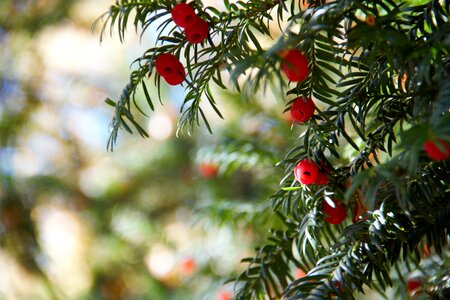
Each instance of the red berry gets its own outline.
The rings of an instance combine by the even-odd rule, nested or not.
[[[193,273],[195,271],[196,267],[196,263],[194,259],[190,257],[186,258],[180,263],[179,270],[182,275],[189,275]]]
[[[185,29],[185,33],[186,39],[190,42],[194,44],[201,43],[207,36],[209,31],[209,27],[208,22],[207,22],[200,18],[196,18],[195,23],[191,26]]]
[[[299,279],[305,277],[307,275],[304,271],[300,269],[296,269],[295,272],[294,277],[296,278],[294,279]]]
[[[420,290],[422,286],[423,283],[421,279],[419,278],[411,278],[407,280],[407,290],[410,294],[417,295],[421,293],[422,291]]]
[[[296,49],[292,49],[281,53],[282,61],[281,65],[281,69],[286,76],[290,81],[296,82],[300,82],[306,79],[309,72],[308,61],[304,54],[300,51]]]
[[[372,15],[367,15],[365,19],[366,24],[368,24],[370,26],[374,26],[375,24],[375,17]]]
[[[176,76],[168,77],[164,77],[164,78],[168,84],[174,86],[179,84],[183,82],[184,81],[184,77],[180,76],[182,75],[178,75]]]
[[[315,111],[315,105],[313,101],[309,98],[299,97],[294,100],[294,101],[292,105],[291,112],[292,118],[297,122],[302,123],[307,121],[311,118]]]
[[[198,168],[200,175],[205,178],[212,178],[217,176],[218,169],[217,165],[213,163],[208,163],[204,162],[200,164]]]
[[[336,200],[332,199],[335,207],[333,207],[327,203],[329,202],[325,201],[323,203],[323,211],[325,215],[325,221],[326,221],[331,224],[339,224],[341,223],[345,220],[346,216],[346,212],[344,203],[338,200]]]
[[[295,121],[292,116],[291,112],[289,111],[287,111],[283,113],[283,120],[284,120],[291,124],[292,123]]]
[[[183,82],[186,76],[184,68],[180,61],[173,55],[168,53],[164,53],[157,56],[155,62],[155,68],[158,74],[164,78],[170,85],[175,85],[179,84]]]
[[[196,19],[198,18],[193,8],[189,5],[185,3],[182,3],[175,5],[171,13],[172,17],[172,19],[175,23],[177,25],[183,28],[187,28],[193,25],[194,24]]]
[[[450,155],[450,145],[446,142],[441,139],[439,139],[435,141],[431,140],[427,140],[424,144],[423,147],[425,151],[430,158],[434,160],[443,160],[447,159]]]
[[[323,173],[319,171],[319,172],[314,182],[314,184],[319,185],[324,185],[328,183],[329,181],[329,179],[326,174]]]
[[[231,293],[229,291],[223,290],[224,291],[220,291],[217,295],[217,300],[230,300],[231,298]]]
[[[294,175],[297,180],[303,184],[309,185],[310,184],[314,183],[318,175],[319,171],[317,165],[310,161],[306,159],[303,159],[294,169]]]

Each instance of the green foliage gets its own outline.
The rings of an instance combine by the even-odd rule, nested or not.
[[[222,12],[213,7],[204,7],[199,0],[191,4],[210,25],[209,38],[200,45],[190,45],[170,19],[169,12],[175,1],[117,1],[106,15],[105,26],[118,27],[119,39],[123,40],[129,17],[134,16],[133,24],[143,32],[158,24],[158,42],[137,60],[138,69],[117,103],[108,101],[117,108],[109,148],[114,146],[119,128],[132,132],[123,115],[131,122],[141,135],[145,135],[133,118],[130,107],[135,91],[141,83],[145,89],[144,78],[153,74],[154,58],[161,53],[171,53],[184,60],[190,79],[185,85],[186,90],[178,128],[187,128],[189,133],[201,119],[211,131],[200,104],[203,99],[222,117],[211,89],[212,83],[221,88],[233,88],[243,92],[244,100],[258,90],[275,85],[288,96],[311,96],[318,105],[317,112],[280,164],[286,170],[280,189],[272,198],[272,210],[282,219],[283,228],[274,230],[265,245],[257,249],[255,256],[242,260],[250,265],[237,279],[236,299],[258,299],[283,297],[289,299],[320,299],[329,298],[354,299],[354,291],[364,293],[365,287],[383,293],[393,282],[392,268],[399,270],[404,263],[419,266],[421,258],[419,247],[425,243],[436,256],[446,262],[450,216],[449,195],[450,187],[449,160],[432,162],[421,152],[424,141],[432,136],[450,142],[449,108],[450,104],[450,33],[448,1],[431,1],[418,5],[393,0],[361,1],[309,1],[308,9],[298,10],[298,1],[277,1],[251,0],[234,3],[224,2],[226,10]],[[305,81],[295,84],[285,82],[279,70],[279,52],[288,48],[300,49],[310,60],[310,73]],[[352,211],[358,201],[364,201],[369,209],[358,222],[333,225],[325,223],[322,203],[332,198],[345,200],[348,214]],[[293,177],[292,170],[299,161],[308,157],[329,169],[330,183],[323,186],[301,186]],[[435,299],[444,299],[448,292],[448,278],[437,272],[425,292]],[[291,272],[294,266],[308,272],[304,278],[294,279]],[[275,39],[268,49],[258,40],[263,36]],[[282,31],[276,38],[270,28],[277,23]],[[233,87],[223,80],[223,73],[229,73]],[[156,75],[153,82],[161,89],[160,78]],[[240,82],[241,77],[248,81],[244,86]],[[149,106],[154,107],[146,91]]]
[[[75,0],[59,1],[55,1],[49,5],[42,5],[42,2],[36,1],[31,1],[21,2],[20,4],[13,0],[4,0],[0,5],[0,29],[7,31],[14,29],[29,33],[35,33],[49,25],[59,22],[62,19],[66,17],[76,1]]]

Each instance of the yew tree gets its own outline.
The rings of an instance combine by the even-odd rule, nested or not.
[[[137,93],[144,96],[149,109],[153,110],[155,101],[148,90],[154,87],[159,91],[169,85],[181,85],[185,91],[178,122],[179,134],[191,133],[200,125],[213,132],[204,111],[205,103],[221,118],[226,118],[221,109],[220,89],[240,92],[242,102],[255,101],[253,95],[271,89],[282,95],[279,100],[280,113],[290,111],[292,122],[291,135],[298,137],[275,168],[282,167],[286,175],[280,179],[279,190],[270,199],[272,217],[282,221],[283,226],[273,229],[251,258],[243,258],[247,270],[235,279],[235,299],[354,299],[356,294],[373,290],[383,295],[390,286],[398,298],[418,297],[436,299],[450,299],[449,242],[450,215],[450,30],[448,1],[344,0],[331,1],[317,0],[299,1],[271,0],[223,1],[224,10],[195,0],[189,2],[170,0],[117,0],[99,20],[104,32],[111,30],[123,41],[131,26],[141,35],[156,29],[156,43],[135,60],[129,82],[116,100],[105,100],[114,110],[108,149],[114,150],[121,129],[148,137],[137,115],[144,111],[136,101]],[[299,270],[301,275],[295,276],[293,270]]]

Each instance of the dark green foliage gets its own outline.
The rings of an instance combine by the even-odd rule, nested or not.
[[[144,78],[152,74],[154,57],[160,53],[169,52],[185,59],[190,81],[186,83],[186,93],[178,127],[191,129],[202,120],[211,129],[199,104],[205,98],[218,114],[222,117],[210,88],[213,82],[221,88],[229,87],[222,79],[221,71],[229,73],[234,87],[245,96],[275,84],[288,95],[313,97],[319,105],[316,114],[279,165],[285,169],[286,175],[281,182],[281,188],[272,198],[272,208],[284,224],[282,229],[273,231],[266,244],[258,249],[254,257],[242,260],[250,265],[237,279],[236,299],[259,299],[284,297],[288,299],[324,299],[334,297],[353,300],[355,291],[363,293],[366,286],[383,294],[387,287],[393,286],[393,268],[403,283],[407,274],[398,273],[401,264],[420,266],[422,247],[425,243],[444,262],[442,268],[448,268],[448,238],[450,222],[450,167],[448,160],[432,162],[422,153],[422,145],[429,137],[438,137],[446,141],[450,140],[449,110],[450,106],[450,30],[448,1],[430,1],[422,5],[414,6],[407,2],[389,0],[365,1],[308,1],[309,9],[299,11],[297,1],[249,0],[231,4],[225,0],[226,11],[220,12],[212,7],[203,7],[201,1],[193,1],[193,6],[210,24],[210,38],[200,46],[189,45],[167,15],[175,1],[117,1],[108,14],[111,28],[117,26],[122,41],[130,11],[137,11],[133,23],[144,31],[157,19],[162,20],[159,30],[170,28],[158,37],[157,46],[148,50],[137,62],[139,67],[117,104],[108,100],[116,109],[109,149],[116,143],[118,129],[122,127],[131,132],[123,117],[128,118],[141,135],[145,135],[130,113],[130,105],[137,87],[142,83],[145,90]],[[293,85],[286,83],[279,71],[279,51],[289,48],[298,48],[310,59],[310,73],[306,81]],[[345,200],[349,216],[358,201],[364,201],[369,210],[359,222],[330,225],[323,220],[322,203],[332,198]],[[301,186],[293,177],[292,170],[299,161],[308,158],[329,168],[330,184],[323,186]],[[441,270],[425,289],[432,299],[446,299],[449,292],[448,279]],[[287,27],[268,50],[258,42],[258,35],[270,36],[274,11],[278,22],[289,20]],[[305,278],[293,279],[292,270],[295,266],[309,273]],[[240,86],[237,79],[242,75],[247,75],[248,84]],[[160,78],[155,76],[155,83],[160,89]],[[149,104],[154,107],[146,92]]]

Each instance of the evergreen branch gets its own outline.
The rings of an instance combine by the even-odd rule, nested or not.
[[[280,296],[289,283],[293,278],[290,272],[285,272],[295,266],[304,270],[307,270],[317,263],[317,257],[323,257],[328,253],[325,249],[329,248],[336,240],[335,233],[329,228],[325,231],[321,230],[322,225],[326,227],[329,225],[318,224],[317,219],[320,214],[319,210],[314,209],[314,212],[310,212],[303,220],[295,221],[291,220],[279,215],[287,229],[283,231],[272,231],[272,237],[269,238],[270,244],[256,250],[257,254],[254,258],[245,259],[242,261],[250,263],[248,269],[237,278],[235,280],[237,286],[242,284],[237,292],[236,299],[253,299],[258,297],[258,295],[267,294],[272,300]],[[298,252],[299,258],[296,258],[293,248]],[[316,205],[321,202],[311,202],[310,205]]]
[[[241,283],[243,285],[236,291],[235,300],[254,299],[259,299],[265,295],[272,299],[280,297],[284,286],[286,286],[289,279],[293,280],[291,275],[285,271],[290,269],[290,263],[295,263],[296,260],[291,252],[292,247],[295,240],[295,231],[285,231],[287,232],[274,231],[269,244],[257,250],[257,255],[253,258],[243,259],[242,262],[247,262],[250,264],[247,270],[244,272],[235,280],[237,284]]]
[[[190,59],[191,47],[183,37],[173,29],[174,38],[167,36],[158,35],[157,42],[162,46],[147,50],[142,57],[137,60],[140,66],[134,73],[152,73],[152,69],[147,68],[152,65],[157,53],[173,53],[180,57],[182,50],[187,60],[187,69],[192,78],[192,84],[187,85],[187,93],[181,109],[181,117],[178,123],[178,131],[186,127],[189,133],[193,131],[194,126],[202,119],[207,127],[211,131],[209,124],[200,106],[201,101],[204,95],[216,113],[223,118],[210,91],[210,82],[214,80],[221,88],[225,87],[218,71],[220,65],[228,61],[235,63],[242,59],[242,54],[230,53],[227,49],[243,49],[251,53],[253,46],[261,51],[262,49],[252,31],[255,27],[264,34],[270,33],[268,27],[262,22],[260,18],[270,20],[272,16],[267,12],[280,3],[267,4],[262,1],[254,0],[239,8],[234,4],[226,5],[229,12],[213,17],[205,12],[215,12],[214,8],[208,7],[203,10],[200,3],[194,2],[194,6],[207,18],[212,26],[211,36],[221,35],[222,43],[218,49],[212,42],[210,47],[205,47]],[[129,18],[132,12],[135,11],[135,18],[133,22],[137,32],[139,25],[142,29],[142,35],[149,27],[153,23],[168,14],[172,5],[166,1],[117,0],[115,5],[111,6],[110,10],[99,18],[96,23],[102,20],[104,24],[101,33],[101,40],[108,23],[112,31],[113,27],[117,25],[120,42],[124,39]],[[131,127],[120,117],[119,110],[123,113],[129,112],[130,106],[125,112],[123,104],[129,105],[130,101],[129,96],[133,95],[137,86],[136,82],[131,82],[124,90],[116,107],[116,114],[112,121],[112,132],[107,148],[112,150],[117,140],[118,128],[124,128],[131,133]],[[147,136],[140,126],[127,116],[129,120],[142,136]],[[165,21],[159,26],[164,28],[169,25],[170,21]],[[160,79],[154,81],[160,91]],[[239,20],[235,26],[229,25],[235,20]],[[248,40],[252,41],[252,45],[248,44]],[[165,43],[171,43],[171,45],[162,45]],[[148,101],[148,93],[145,93]],[[163,29],[159,28],[160,34]],[[154,13],[154,17],[149,17]]]
[[[211,132],[210,127],[200,104],[205,97],[218,115],[223,117],[209,87],[212,80],[224,88],[220,73],[222,65],[228,71],[235,86],[239,91],[238,76],[247,75],[250,80],[244,91],[250,93],[262,87],[266,88],[274,77],[279,77],[281,89],[286,85],[280,76],[278,51],[288,48],[299,48],[310,58],[310,73],[307,79],[289,90],[286,94],[312,97],[328,106],[324,111],[319,107],[298,142],[281,163],[287,171],[281,183],[282,189],[272,197],[274,210],[280,214],[285,229],[274,231],[267,244],[258,249],[256,257],[243,260],[251,264],[236,282],[243,285],[237,292],[236,299],[262,298],[266,295],[272,299],[283,295],[292,299],[323,299],[334,295],[352,300],[355,289],[362,292],[365,285],[382,293],[392,283],[391,266],[403,262],[417,264],[420,260],[418,246],[425,239],[441,255],[448,242],[450,206],[445,201],[449,196],[449,184],[441,179],[450,177],[448,162],[437,163],[419,162],[419,150],[424,141],[416,141],[407,154],[401,151],[406,142],[395,148],[404,127],[416,122],[434,124],[448,116],[449,74],[448,44],[450,33],[448,1],[432,1],[422,6],[412,7],[394,0],[376,1],[310,1],[311,7],[294,15],[295,9],[291,3],[290,23],[279,40],[266,52],[259,43],[257,33],[270,36],[269,22],[272,18],[270,12],[278,5],[277,16],[279,24],[287,10],[284,1],[249,0],[232,3],[224,1],[227,12],[219,12],[213,7],[203,8],[198,1],[193,4],[211,25],[210,39],[201,48],[190,46],[176,29],[170,30],[171,36],[158,36],[159,47],[149,49],[139,62],[141,74],[150,73],[156,53],[169,52],[186,58],[188,73],[192,80],[186,87],[187,93],[182,107],[179,129],[187,127],[190,133],[202,119]],[[374,211],[365,215],[366,219],[352,225],[331,227],[323,222],[322,203],[331,196],[344,194],[346,189],[348,207],[354,200],[357,188]],[[317,164],[324,163],[330,170],[331,182],[325,186],[300,186],[292,177],[292,170],[298,160],[312,158]],[[110,100],[106,103],[116,107],[112,137],[108,145],[115,144],[119,126],[131,131],[125,120],[129,121],[141,132],[130,111],[130,100],[137,86],[132,79],[117,104]],[[123,0],[108,16],[111,25],[117,24],[122,42],[130,10],[143,9],[142,2],[133,2],[136,6],[127,6]],[[155,20],[164,16],[165,12],[148,19],[147,13],[138,13],[134,22],[147,28]],[[309,271],[308,276],[288,284],[294,278],[287,272],[293,264]],[[342,141],[352,146],[357,154],[341,157]],[[391,160],[381,165],[376,156],[385,151]],[[330,166],[332,158],[342,164],[335,169]],[[345,183],[352,176],[351,188],[345,188]],[[170,7],[154,7],[151,12],[160,9],[168,11]],[[160,28],[166,28],[171,22],[165,21]],[[371,155],[378,163],[377,167],[370,159]],[[160,89],[158,76],[154,81]],[[138,76],[137,84],[144,78]],[[216,46],[214,38],[220,39]]]
[[[259,166],[264,168],[271,167],[276,163],[276,158],[273,154],[270,149],[261,144],[254,143],[253,141],[244,139],[242,140],[236,140],[228,139],[226,145],[218,146],[217,145],[200,148],[197,153],[197,160],[213,162],[219,165],[221,173],[229,173],[234,171],[239,168],[249,169],[250,170]]]
[[[109,23],[110,31],[110,35],[112,35],[114,27],[117,26],[120,41],[123,42],[125,37],[126,31],[130,17],[134,10],[135,14],[133,23],[137,33],[139,26],[145,31],[148,27],[148,25],[157,19],[167,14],[169,10],[168,1],[162,0],[116,0],[116,3],[110,7],[109,11],[106,12],[95,21],[93,25],[93,29],[99,22],[103,22],[100,36],[100,40],[102,40]],[[163,14],[158,14],[151,18],[148,18],[151,14],[163,9],[167,10]]]
[[[240,202],[236,199],[226,200],[219,200],[215,199],[212,203],[207,205],[201,206],[196,213],[199,222],[205,225],[206,229],[210,229],[211,225],[220,226],[225,225],[229,226],[231,225],[237,227],[244,220],[247,225],[259,226],[268,222],[270,218],[270,215],[267,204],[256,205],[253,203],[244,203]]]
[[[350,226],[345,229],[339,242],[331,248],[336,252],[320,260],[314,269],[310,270],[305,277],[294,281],[286,290],[286,299],[317,299],[330,297],[331,293],[346,299],[354,299],[353,294],[354,288],[363,292],[363,284],[372,287],[371,279],[374,274],[380,291],[385,289],[386,285],[391,285],[391,278],[388,272],[391,265],[399,261],[403,250],[403,260],[410,260],[409,254],[416,252],[421,239],[432,232],[435,237],[432,242],[437,244],[436,250],[440,251],[442,243],[447,244],[447,237],[450,227],[450,207],[447,203],[446,208],[435,212],[432,220],[422,220],[412,223],[406,214],[392,211],[392,206],[384,202],[387,206],[382,205],[380,209],[373,213],[374,220],[361,222]]]
[[[108,141],[107,145],[107,149],[113,151],[116,144],[117,144],[118,132],[120,128],[124,128],[130,133],[134,133],[130,127],[125,120],[129,120],[134,127],[142,137],[148,137],[147,133],[135,120],[132,114],[131,109],[131,101],[134,101],[134,99],[137,87],[142,83],[145,92],[148,97],[148,92],[146,90],[145,84],[143,81],[146,75],[147,70],[144,68],[137,71],[132,72],[129,83],[124,89],[117,103],[107,98],[107,102],[111,105],[115,107],[115,114],[112,120],[111,125],[111,132]],[[149,104],[151,103],[149,96],[148,98]]]

